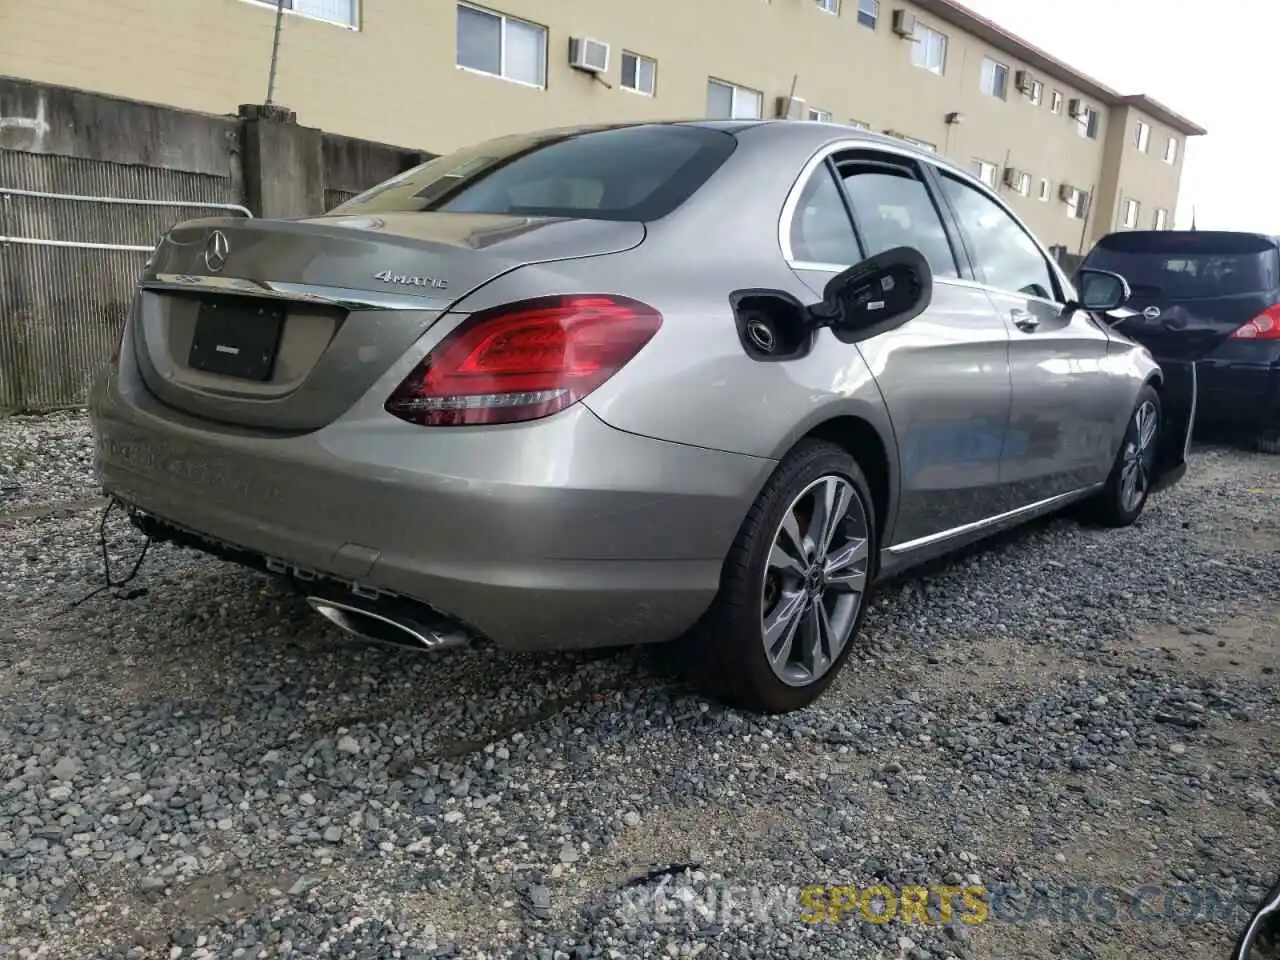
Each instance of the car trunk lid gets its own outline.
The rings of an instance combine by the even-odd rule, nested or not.
[[[1116,330],[1148,348],[1157,359],[1192,361],[1204,358],[1241,327],[1277,302],[1280,285],[1280,257],[1273,239],[1261,235],[1210,231],[1132,231],[1105,236],[1090,252],[1080,266],[1111,271],[1126,277],[1133,294],[1125,307],[1135,314],[1114,324]]]
[[[498,215],[413,212],[360,216],[327,216],[294,221],[211,219],[187,222],[173,229],[159,246],[141,282],[133,324],[133,344],[148,388],[167,404],[200,417],[248,427],[295,432],[317,429],[347,411],[459,298],[520,265],[621,252],[639,244],[646,234],[642,223]]]

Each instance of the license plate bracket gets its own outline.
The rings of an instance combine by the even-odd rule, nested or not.
[[[201,300],[188,359],[189,367],[203,372],[261,382],[271,380],[287,313],[285,307],[256,300],[239,301],[232,298],[206,298]]]

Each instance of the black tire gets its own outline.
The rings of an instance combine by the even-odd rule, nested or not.
[[[725,560],[717,598],[687,639],[688,645],[679,653],[681,670],[699,692],[732,707],[767,714],[785,713],[805,707],[818,698],[837,676],[855,645],[870,597],[878,543],[873,503],[865,476],[853,458],[843,449],[826,441],[803,440],[782,460],[749,511]],[[847,480],[861,505],[865,521],[866,581],[844,645],[823,674],[801,686],[782,681],[770,666],[761,631],[766,569],[776,534],[798,497],[826,476]]]
[[[1141,389],[1126,425],[1126,429],[1105,487],[1086,504],[1086,517],[1106,527],[1121,528],[1133,524],[1142,513],[1149,497],[1153,468],[1163,426],[1162,410],[1158,393],[1149,383]],[[1128,503],[1125,494],[1125,468],[1134,444],[1138,442],[1138,413],[1148,403],[1154,407],[1156,421],[1155,430],[1144,456],[1146,482],[1139,499]]]

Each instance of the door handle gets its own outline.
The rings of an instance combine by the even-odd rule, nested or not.
[[[1039,327],[1040,321],[1036,315],[1028,311],[1016,308],[1010,311],[1010,316],[1015,325],[1021,330],[1028,332],[1033,331]]]

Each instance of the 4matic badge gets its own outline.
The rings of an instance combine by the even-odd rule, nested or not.
[[[447,289],[448,281],[439,278],[416,276],[397,275],[388,270],[384,270],[374,275],[375,279],[385,283],[410,286],[423,287],[442,290]]]

